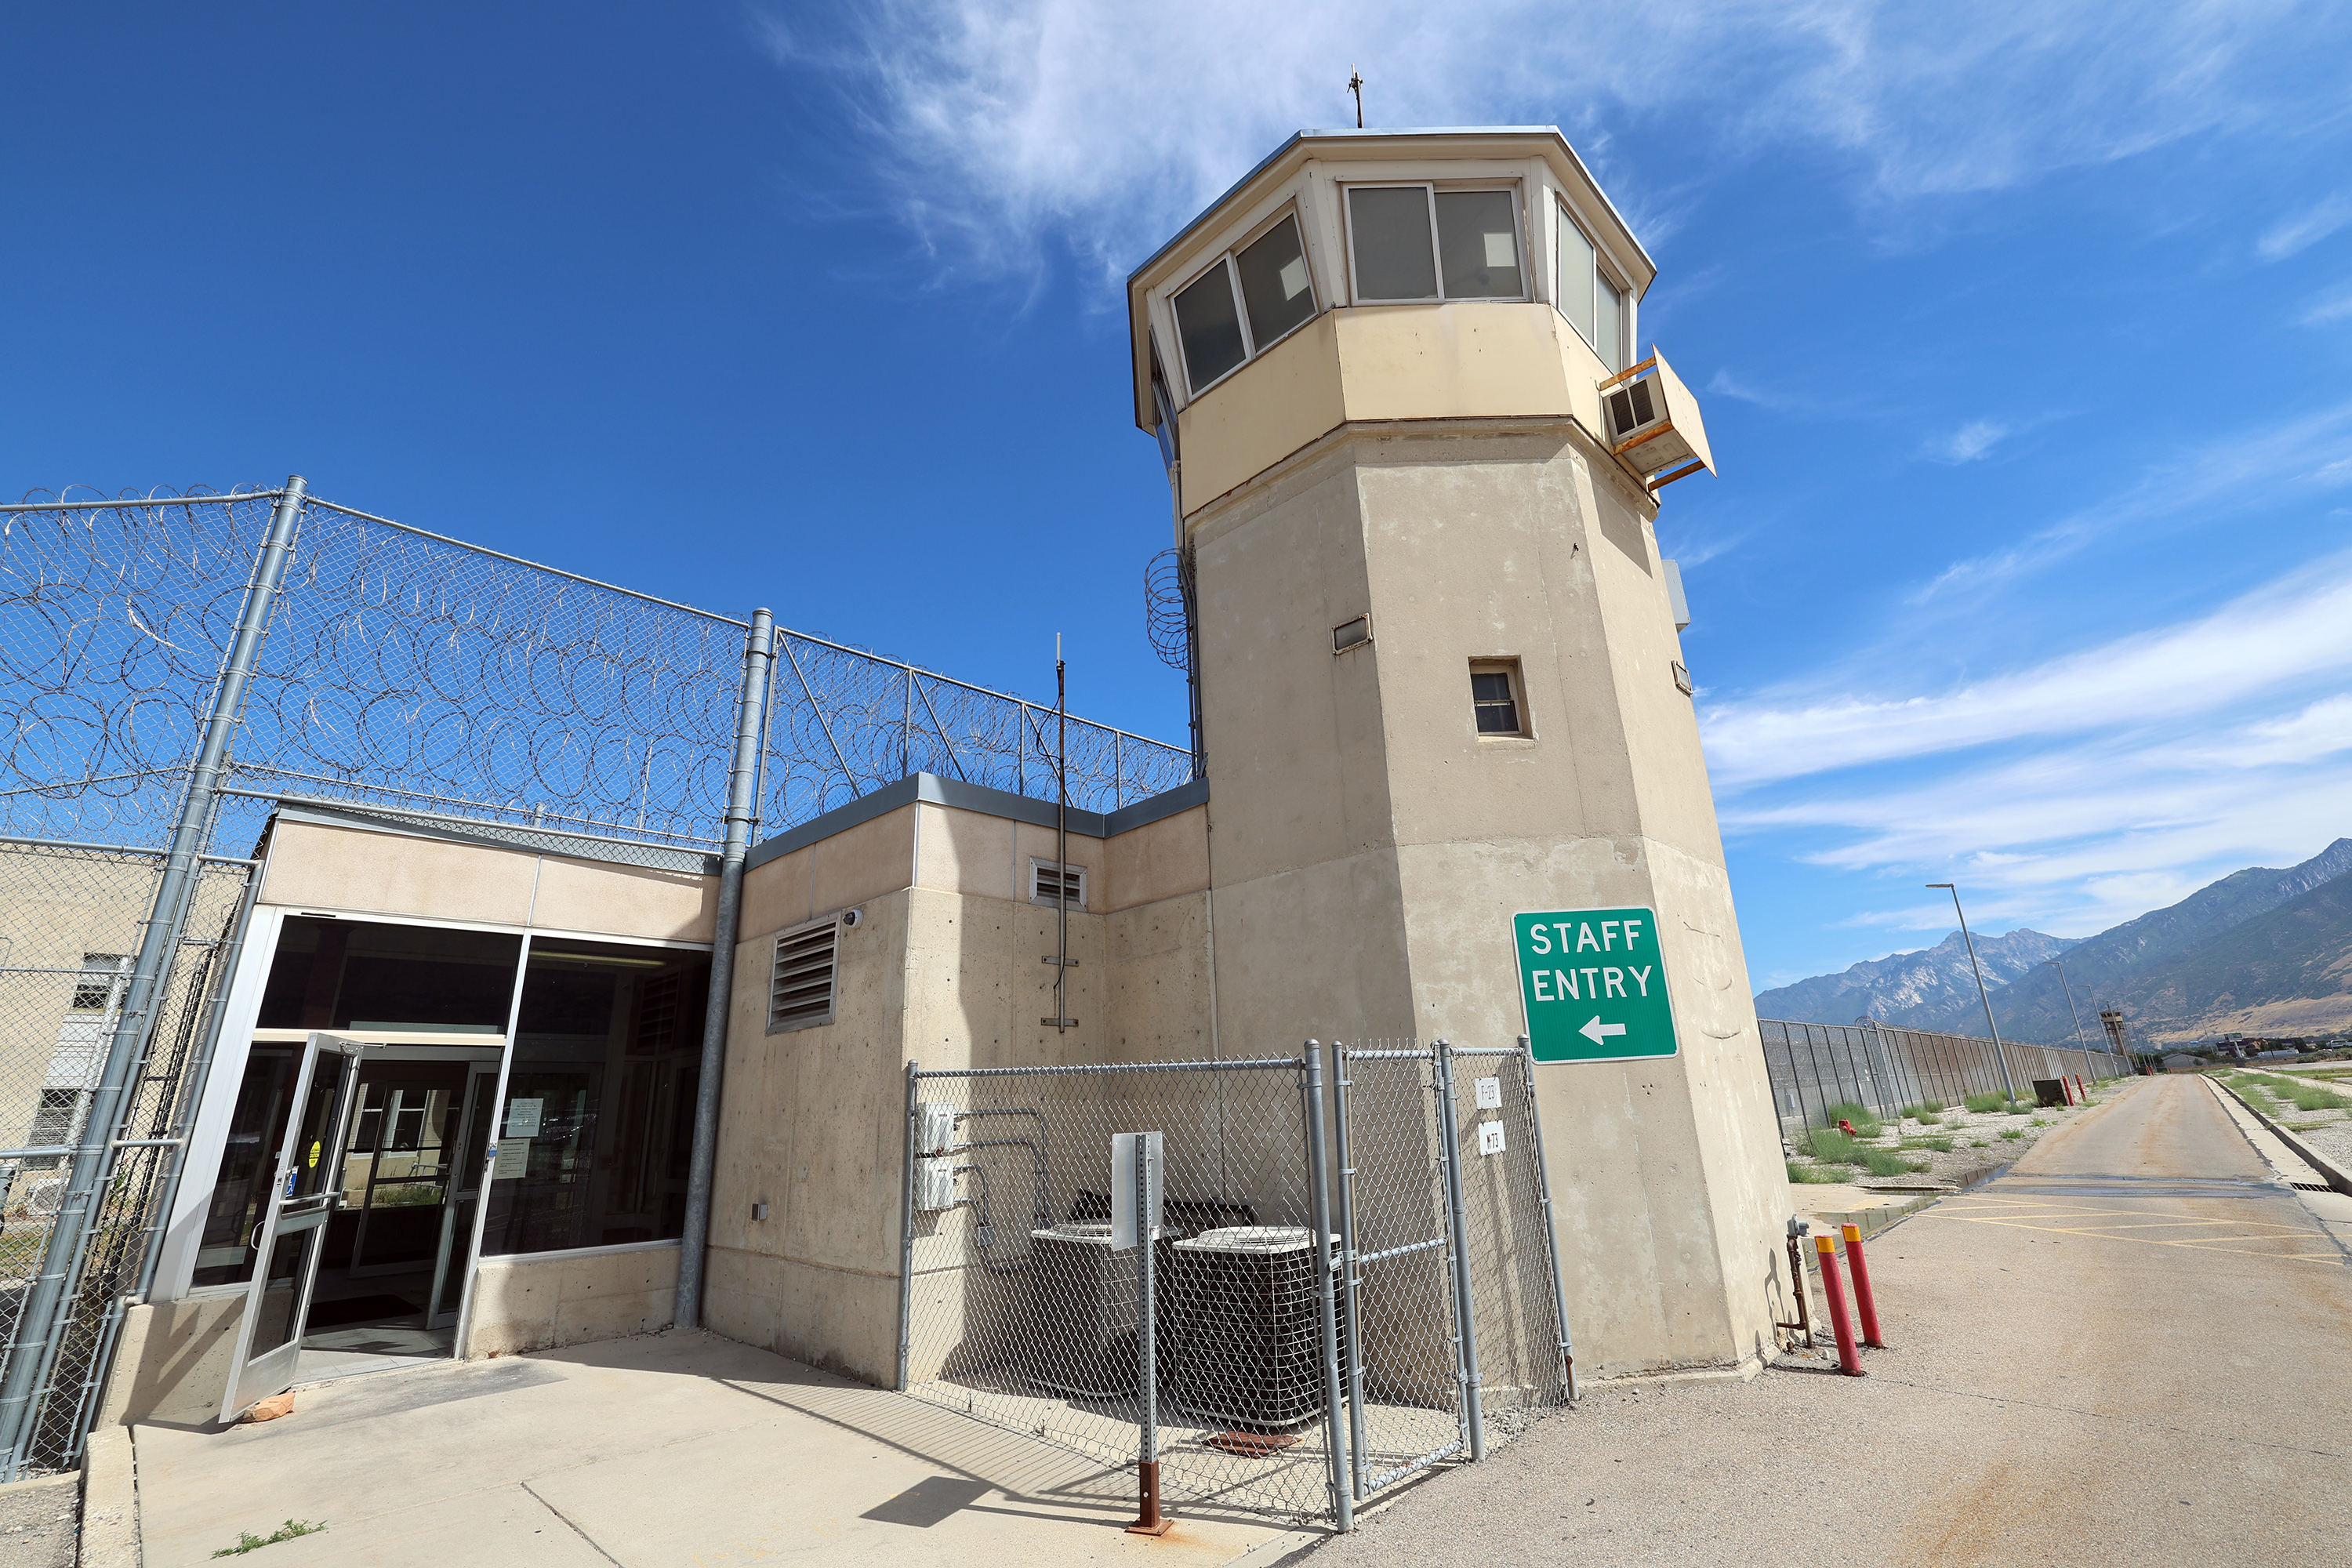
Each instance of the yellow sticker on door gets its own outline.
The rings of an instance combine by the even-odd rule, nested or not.
[[[309,1147],[307,1163],[310,1168],[315,1169],[320,1162],[321,1152],[321,1142],[315,1141]]]

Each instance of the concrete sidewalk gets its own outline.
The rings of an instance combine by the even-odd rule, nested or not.
[[[2352,1461],[2352,1275],[2344,1247],[2303,1201],[2277,1177],[2200,1079],[2145,1079],[2038,1145],[2006,1178],[1906,1218],[1869,1246],[1889,1350],[1865,1352],[1866,1379],[1781,1364],[1751,1383],[1598,1392],[1487,1461],[1438,1477],[1313,1553],[1313,1568],[1405,1562],[1421,1568],[1518,1562],[1686,1564],[2331,1564],[2352,1562],[2342,1506]]]
[[[1265,1523],[1185,1510],[1178,1531],[1157,1542],[1123,1532],[1134,1511],[1132,1469],[1108,1471],[1064,1451],[705,1333],[667,1333],[534,1355],[384,1373],[303,1391],[290,1417],[225,1430],[147,1425],[135,1429],[146,1568],[196,1568],[246,1532],[266,1537],[289,1520],[324,1522],[326,1531],[266,1547],[265,1568],[319,1564],[733,1565],[762,1562],[959,1564],[1088,1563],[1149,1560],[1202,1565],[1277,1560],[1311,1539]]]

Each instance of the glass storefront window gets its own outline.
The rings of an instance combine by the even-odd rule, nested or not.
[[[483,1255],[534,1253],[681,1237],[709,958],[705,952],[544,938],[535,940],[528,960],[509,1068],[507,1097],[496,1134],[499,1155],[482,1241]]]
[[[285,1028],[503,1033],[508,1023],[520,936],[512,934],[291,916],[283,922],[257,1023],[263,1028]]]

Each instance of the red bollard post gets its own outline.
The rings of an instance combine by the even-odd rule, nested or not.
[[[1823,1288],[1840,1354],[1841,1371],[1846,1375],[1864,1376],[1848,1312],[1844,1289],[1836,1268],[1836,1243],[1830,1236],[1815,1237]]]
[[[1842,1226],[1849,1265],[1853,1279],[1856,1306],[1863,1331],[1863,1345],[1868,1348],[1888,1348],[1883,1340],[1875,1312],[1874,1296],[1859,1229],[1854,1224]]]

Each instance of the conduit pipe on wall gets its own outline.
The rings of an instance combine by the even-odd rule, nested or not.
[[[768,609],[754,610],[746,647],[722,852],[704,1036],[698,1079],[693,1137],[673,1320],[679,1328],[699,1328],[715,1162],[718,1115],[724,1067],[746,855],[754,814],[757,773],[765,734],[765,710],[772,649],[772,616]]]

